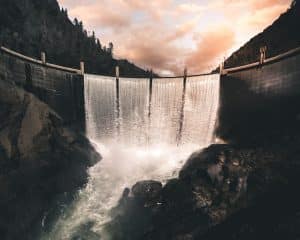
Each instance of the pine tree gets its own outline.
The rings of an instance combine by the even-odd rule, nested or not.
[[[112,56],[113,54],[113,47],[114,47],[112,42],[109,43],[108,53]]]
[[[99,39],[97,39],[97,43],[96,44],[99,51],[103,50],[102,49],[102,47]]]

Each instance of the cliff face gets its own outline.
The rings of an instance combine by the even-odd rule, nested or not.
[[[63,126],[62,119],[45,104],[41,102],[33,95],[17,87],[13,83],[0,81],[0,198],[0,233],[1,239],[34,239],[35,231],[50,224],[51,218],[55,216],[55,204],[59,198],[66,202],[72,198],[74,192],[86,183],[88,175],[87,168],[102,159],[85,137]]]
[[[45,51],[47,55],[47,61],[57,64],[77,68],[79,68],[80,59],[84,61],[86,65],[86,70],[88,73],[107,74],[114,74],[114,67],[119,64],[121,73],[123,76],[149,76],[149,74],[126,60],[119,61],[114,59],[110,51],[104,49],[94,36],[88,36],[87,32],[85,31],[81,22],[72,23],[68,17],[66,10],[61,10],[56,0],[48,0],[44,1],[36,0],[0,0],[0,44],[29,56],[40,58],[40,52]]]
[[[280,54],[292,49],[300,46],[300,2],[298,1],[294,1],[290,8],[277,19],[273,24],[268,27],[262,32],[254,37],[248,42],[238,50],[231,55],[225,62],[225,66],[226,68],[244,65],[254,62],[259,61],[259,51],[261,46],[267,46],[267,58]]]

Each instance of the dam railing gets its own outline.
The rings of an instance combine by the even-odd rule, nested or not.
[[[82,60],[79,65],[80,67],[79,69],[67,67],[47,62],[46,60],[46,56],[45,52],[41,52],[41,59],[36,59],[22,54],[7,48],[1,45],[0,49],[0,53],[5,54],[28,63],[39,65],[39,66],[57,70],[66,72],[81,75],[85,75],[85,70],[84,63]],[[266,58],[266,49],[261,48],[261,56],[260,61],[255,62],[248,64],[240,66],[228,68],[224,68],[224,63],[221,62],[219,72],[222,76],[227,74],[250,69],[258,68],[274,63],[278,62],[290,57],[300,54],[300,47],[297,48],[293,49],[286,52],[270,58]],[[208,73],[195,74],[187,75],[187,68],[184,68],[183,75],[171,76],[158,76],[154,77],[151,69],[149,76],[150,81],[154,79],[177,79],[182,78],[183,82],[188,77],[193,77],[204,76],[213,74],[212,72]],[[120,78],[120,73],[119,68],[117,65],[115,71],[115,76],[116,80]],[[106,78],[107,76],[102,75]]]
[[[260,61],[255,62],[248,64],[236,67],[229,68],[225,69],[222,67],[220,67],[220,73],[223,75],[240,71],[246,70],[263,67],[270,64],[274,63],[279,62],[290,57],[296,56],[296,55],[300,54],[300,47],[290,50],[286,52],[273,57],[267,58],[266,57],[266,50],[263,46],[261,49],[261,52]],[[224,66],[223,62],[220,66]]]
[[[84,71],[83,66],[81,61],[80,65],[81,69],[78,69],[62,66],[50,63],[49,64],[46,60],[46,56],[45,52],[41,52],[41,60],[35,59],[19,53],[17,52],[2,46],[1,49],[1,51],[15,57],[28,62],[36,64],[42,66],[55,69],[72,73],[82,74]]]
[[[41,100],[46,103],[62,117],[66,124],[75,126],[82,130],[85,126],[84,103],[84,82],[82,69],[76,69],[57,65],[46,62],[46,57],[45,53],[41,53],[41,61],[21,54],[1,46],[0,51],[0,79],[22,86],[35,95]]]
[[[47,62],[45,53],[41,52],[41,59],[35,59],[21,54],[4,47],[0,47],[0,79],[14,82],[27,88],[50,106],[61,115],[66,122],[80,124],[82,128],[85,124],[84,95],[84,62],[80,62],[79,69],[66,67]],[[220,70],[219,74],[221,79],[220,102],[221,108],[226,102],[233,107],[238,106],[246,110],[254,104],[248,102],[258,95],[276,99],[279,97],[290,96],[294,96],[300,94],[300,70],[299,66],[300,60],[300,47],[274,57],[266,58],[266,48],[260,48],[260,61],[245,65],[231,68],[224,68],[224,64],[220,64]],[[212,73],[189,75],[186,68],[181,76],[153,76],[152,71],[150,72],[149,76],[142,79],[148,79],[149,113],[151,116],[151,107],[153,88],[154,82],[160,80],[170,80],[181,81],[182,87],[182,93],[181,102],[184,103],[186,99],[186,91],[188,79],[195,79],[201,81],[201,77],[210,76]],[[114,78],[116,82],[115,92],[116,96],[117,111],[120,115],[120,94],[121,82],[127,79],[120,76],[119,67],[116,67],[116,75],[109,78]],[[243,96],[236,93],[247,89],[247,93]],[[181,112],[184,113],[184,105],[183,103]],[[100,78],[105,76],[96,75]],[[265,104],[262,102],[257,104]]]

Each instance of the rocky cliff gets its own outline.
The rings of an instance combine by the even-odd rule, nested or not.
[[[41,102],[33,95],[17,87],[11,82],[0,81],[0,195],[0,233],[1,239],[34,239],[35,235],[41,227],[46,226],[53,216],[50,209],[55,209],[55,204],[60,199],[64,202],[71,199],[75,191],[86,183],[88,175],[87,168],[100,160],[100,156],[85,137],[64,126],[61,118],[45,104]]]
[[[285,142],[284,147],[280,146],[249,148],[227,145],[213,145],[191,156],[181,171],[178,178],[170,180],[165,186],[155,181],[146,181],[137,183],[131,190],[126,188],[118,206],[112,211],[113,221],[106,226],[106,233],[114,239],[135,239],[168,240],[217,239],[282,239],[296,239],[300,223],[299,213],[300,209],[299,205],[300,195],[297,190],[297,185],[300,168],[299,160],[300,152],[298,147],[299,141]]]

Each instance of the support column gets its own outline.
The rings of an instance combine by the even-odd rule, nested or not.
[[[85,72],[85,66],[83,61],[81,61],[80,64],[80,71],[83,76]]]
[[[266,53],[267,47],[265,46],[261,47],[260,48],[260,65],[263,65],[266,58]]]
[[[220,75],[223,75],[224,73],[224,62],[221,62],[220,64],[220,68],[219,66],[220,70],[219,71]]]
[[[116,66],[115,70],[116,84],[116,114],[117,114],[116,118],[116,122],[117,132],[119,136],[120,134],[120,88],[119,83],[120,85],[119,78],[119,74],[120,76],[119,70],[119,66]]]
[[[116,94],[117,102],[119,102],[119,68],[117,65],[115,69],[116,84]]]
[[[187,75],[187,68],[184,69],[183,84],[183,92],[184,92],[183,96],[185,96],[186,87]]]
[[[41,58],[42,64],[46,64],[46,56],[45,52],[41,52]]]
[[[181,106],[180,115],[179,125],[179,129],[177,137],[177,145],[179,145],[181,141],[182,137],[182,133],[184,120],[184,110],[185,102],[186,90],[187,74],[187,68],[184,69],[183,82],[183,89]]]
[[[149,104],[148,115],[150,119],[151,113],[152,97],[153,83],[153,72],[151,68],[150,72],[149,81]]]

